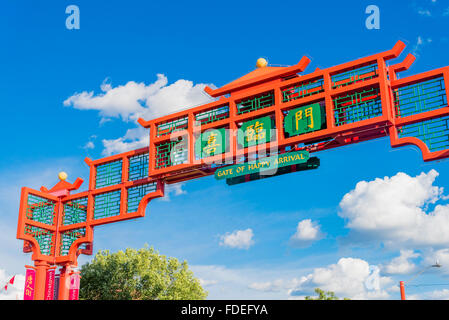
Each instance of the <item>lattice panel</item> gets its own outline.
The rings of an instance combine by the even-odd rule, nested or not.
[[[76,240],[85,236],[85,232],[86,232],[85,228],[80,228],[61,233],[61,236],[59,250],[59,254],[60,256],[64,256],[68,254],[71,246]]]
[[[225,119],[229,117],[229,105],[224,105],[226,106],[222,106],[206,111],[195,114],[196,125],[203,125]]]
[[[339,126],[364,120],[373,118],[382,115],[382,108],[379,88],[373,88],[338,97],[334,99],[334,113],[336,126]]]
[[[148,175],[149,158],[149,154],[148,153],[144,153],[139,155],[135,156],[129,158],[129,172],[128,176],[130,181],[133,181],[142,179],[147,177]]]
[[[27,224],[25,225],[25,229],[24,231],[25,235],[30,235],[35,239],[36,239],[39,245],[41,254],[46,255],[51,255],[54,249],[53,235],[54,236],[53,232],[45,229],[34,226],[32,226]]]
[[[84,222],[86,221],[87,213],[88,200],[87,196],[82,198],[73,200],[64,203],[64,209],[62,225],[69,225]]]
[[[274,92],[271,91],[266,93],[256,96],[255,97],[243,100],[238,103],[237,104],[237,112],[238,114],[242,114],[253,111],[265,108],[274,105]]]
[[[122,179],[122,160],[118,160],[120,161],[115,161],[101,165],[96,166],[96,188],[100,188],[116,184],[121,183]]]
[[[184,137],[181,141],[171,141],[160,144],[156,146],[156,159],[155,168],[157,169],[164,168],[187,162],[188,152],[187,140]]]
[[[447,117],[433,119],[420,122],[408,125],[405,125],[398,129],[398,135],[400,138],[407,137],[415,137],[423,141],[427,146],[431,152],[449,149],[449,116],[445,116]]]
[[[156,133],[157,137],[158,137],[169,134],[173,132],[185,130],[188,128],[188,117],[184,117],[177,119],[159,124],[157,126]]]
[[[140,202],[144,196],[151,192],[157,191],[156,190],[157,184],[154,182],[146,184],[145,184],[134,187],[129,188],[127,191],[128,193],[127,198],[127,202],[128,206],[127,211],[129,213],[138,211],[137,210]]]
[[[94,219],[98,219],[110,217],[115,216],[120,214],[120,210],[121,190],[114,191],[97,195],[94,198],[95,201],[94,206]]]
[[[374,78],[378,76],[378,70],[377,63],[375,63],[370,65],[353,69],[348,71],[336,74],[331,77],[332,81],[332,89],[338,88],[360,82],[369,80]]]
[[[396,117],[404,117],[424,112],[441,108],[447,106],[447,98],[445,89],[444,78],[440,77],[435,79],[425,81],[411,85],[402,87],[394,90],[394,101],[396,112]]]
[[[282,90],[283,102],[286,102],[310,96],[324,92],[324,81],[321,77],[321,79],[316,79],[303,82],[300,83]]]
[[[55,213],[54,215],[55,206],[55,202],[29,193],[27,201],[26,217],[31,220],[42,223],[50,225],[54,225],[54,221]]]

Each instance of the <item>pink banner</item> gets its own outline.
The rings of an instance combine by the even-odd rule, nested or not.
[[[75,273],[70,276],[70,283],[69,296],[69,300],[79,300],[79,295],[80,281],[80,277],[78,273]]]
[[[47,300],[53,300],[54,290],[55,270],[56,269],[51,269],[47,271],[45,289],[45,295],[44,299]]]
[[[35,277],[36,273],[34,269],[27,269],[26,272],[25,280],[24,293],[24,300],[34,300],[35,279]]]

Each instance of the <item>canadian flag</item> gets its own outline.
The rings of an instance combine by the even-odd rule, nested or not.
[[[10,284],[14,284],[14,282],[15,276],[13,276],[6,284],[4,288],[5,288],[5,291],[7,291],[9,283]]]

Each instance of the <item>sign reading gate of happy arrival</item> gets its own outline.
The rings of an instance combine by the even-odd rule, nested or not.
[[[309,151],[298,151],[296,152],[290,152],[285,154],[268,157],[258,160],[251,162],[234,165],[221,168],[216,170],[215,177],[217,180],[226,179],[249,174],[256,173],[264,171],[273,170],[279,167],[283,167],[296,164],[305,163],[309,158]]]

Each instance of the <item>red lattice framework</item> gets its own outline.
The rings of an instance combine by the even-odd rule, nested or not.
[[[46,262],[51,265],[76,265],[78,254],[92,254],[93,230],[95,226],[132,219],[145,216],[145,210],[147,205],[152,199],[164,196],[164,185],[161,180],[157,180],[147,177],[137,179],[129,178],[130,169],[129,164],[132,159],[140,156],[146,150],[137,150],[121,155],[120,160],[122,164],[119,173],[119,183],[102,183],[105,173],[97,174],[97,167],[111,164],[100,161],[94,161],[86,160],[91,167],[89,190],[75,194],[70,194],[70,191],[78,189],[84,181],[78,178],[73,185],[62,180],[49,191],[44,187],[39,191],[26,187],[22,188],[17,238],[24,240],[24,252],[33,252],[32,259]],[[117,175],[117,171],[108,171],[109,176]]]
[[[424,162],[445,158],[449,156],[449,111],[448,102],[449,66],[400,79],[398,73],[407,70],[415,60],[414,56],[410,54],[400,63],[387,65],[388,60],[398,57],[406,45],[399,41],[391,50],[325,69],[318,69],[308,74],[301,74],[311,61],[305,56],[296,65],[289,67],[262,67],[218,89],[205,88],[205,92],[217,99],[210,103],[148,121],[139,118],[140,125],[149,129],[150,141],[148,147],[96,160],[85,159],[90,168],[89,191],[72,194],[83,182],[79,179],[73,184],[62,181],[50,190],[43,188],[39,191],[23,187],[20,208],[17,237],[24,240],[24,252],[33,252],[32,259],[53,264],[75,264],[79,253],[91,254],[94,226],[145,216],[145,207],[150,200],[164,195],[164,185],[212,175],[219,166],[211,165],[211,162],[233,164],[248,160],[248,155],[264,149],[282,153],[293,150],[304,150],[315,152],[372,139],[389,136],[392,147],[415,144],[422,152]],[[284,119],[292,109],[318,103],[325,109],[325,125],[319,130],[289,137],[285,131]],[[242,123],[268,116],[272,118],[275,130],[274,138],[262,145],[245,147],[238,144],[237,133]],[[204,158],[195,154],[195,140],[200,139],[201,133],[211,129],[226,129],[228,145],[223,153]]]

